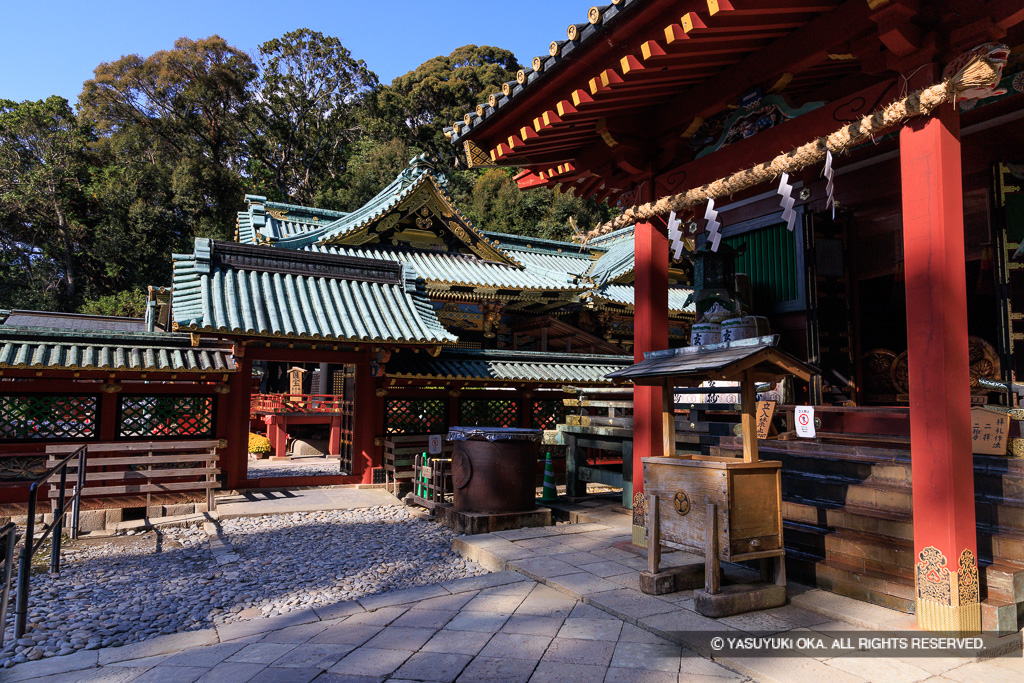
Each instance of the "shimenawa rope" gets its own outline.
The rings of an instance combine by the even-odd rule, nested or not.
[[[985,54],[978,54],[951,77],[935,85],[915,92],[851,123],[827,136],[817,138],[787,153],[781,154],[769,161],[693,189],[625,210],[621,215],[582,236],[583,244],[599,236],[634,223],[673,211],[680,212],[714,198],[724,197],[775,179],[784,172],[794,172],[823,161],[829,149],[835,156],[863,143],[884,131],[917,116],[928,116],[938,107],[948,102],[955,102],[961,93],[984,86],[998,84],[1001,74],[1001,65],[995,63]]]

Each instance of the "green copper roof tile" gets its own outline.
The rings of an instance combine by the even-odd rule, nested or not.
[[[634,289],[632,285],[607,284],[598,288],[589,294],[593,298],[599,301],[605,301],[630,306],[634,306]],[[693,292],[692,288],[676,286],[670,286],[668,294],[668,308],[670,312],[676,313],[695,314],[696,310],[692,303],[685,305],[686,300]]]
[[[164,333],[124,333],[1,326],[0,331],[0,368],[51,370],[79,370],[165,372],[235,372],[234,360],[229,349],[207,345],[191,348],[189,336]]]
[[[397,353],[387,364],[388,377],[416,379],[483,379],[514,382],[582,383],[609,383],[604,375],[632,364],[632,357],[627,355],[620,356],[498,350],[479,350],[445,349],[436,359],[422,354]]]
[[[553,269],[535,265],[523,268],[481,259],[473,255],[423,250],[398,249],[369,246],[350,247],[318,245],[310,245],[307,249],[314,252],[401,262],[414,268],[418,276],[430,284],[445,284],[509,289],[581,291],[584,287],[566,270]],[[585,267],[589,266],[589,261],[583,261]]]
[[[443,328],[424,292],[417,288],[412,269],[397,262],[197,240],[191,267],[181,268],[182,260],[176,263],[172,296],[172,316],[177,329],[243,335],[347,341],[448,344],[458,339]]]

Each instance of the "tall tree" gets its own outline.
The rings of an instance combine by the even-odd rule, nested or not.
[[[471,220],[482,229],[556,240],[571,240],[577,229],[584,230],[606,221],[614,214],[607,204],[579,198],[569,193],[563,193],[551,188],[538,188],[523,192],[513,179],[513,172],[507,169],[489,169],[479,176],[466,200],[465,209]]]
[[[454,150],[443,134],[443,128],[473,108],[488,95],[499,90],[503,83],[514,79],[520,65],[511,51],[489,46],[466,45],[455,50],[451,54],[430,59],[412,71],[395,79],[388,88],[383,89],[379,103],[381,114],[397,127],[396,132],[404,136],[410,144],[420,147],[432,154],[450,160],[455,156]]]
[[[337,38],[303,28],[264,43],[259,48],[257,63],[262,72],[250,111],[245,144],[254,164],[262,165],[280,197],[295,203],[310,203],[316,195],[338,186],[345,169],[350,146],[359,136],[360,111],[366,98],[380,86],[377,77],[361,60],[356,60]]]
[[[243,165],[240,132],[247,90],[258,72],[250,57],[216,35],[201,40],[179,39],[172,50],[160,51],[146,58],[133,54],[95,68],[95,77],[85,83],[79,101],[81,116],[93,125],[120,158],[140,158],[169,170],[168,176],[174,200],[193,233],[214,236],[228,236],[244,185],[240,174]]]
[[[6,280],[4,284],[9,301],[44,302],[66,308],[77,296],[79,268],[82,258],[82,241],[89,235],[83,220],[85,209],[83,187],[88,181],[88,162],[86,151],[90,132],[81,125],[67,101],[55,95],[44,101],[18,103],[0,99],[0,243],[3,247]],[[26,285],[35,292],[25,292]]]

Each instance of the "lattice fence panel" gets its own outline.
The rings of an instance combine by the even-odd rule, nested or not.
[[[463,399],[460,406],[460,426],[513,427],[519,427],[519,405],[517,400],[491,399]]]
[[[427,434],[447,432],[448,427],[447,410],[447,401],[440,399],[410,399],[396,398],[387,400],[387,411],[385,419],[385,432],[389,434]]]
[[[120,401],[120,417],[118,433],[120,437],[199,437],[212,435],[214,430],[214,398],[209,396],[121,396]]]
[[[556,429],[558,424],[563,424],[566,420],[566,416],[569,410],[564,404],[563,399],[537,399],[532,401],[532,426],[537,429],[552,430]]]
[[[0,397],[0,439],[15,440],[48,439],[86,439],[94,437],[98,432],[98,396],[81,396],[5,395]]]

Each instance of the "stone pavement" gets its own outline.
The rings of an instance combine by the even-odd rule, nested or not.
[[[501,572],[425,587],[410,589],[269,619],[257,619],[208,630],[176,634],[118,648],[110,648],[22,664],[0,673],[0,680],[65,683],[126,682],[181,683],[221,681],[283,683],[364,683],[385,681],[474,681],[502,683],[599,681],[616,682],[743,681],[746,677],[514,572]]]
[[[809,656],[777,657],[733,662],[713,661],[636,625],[513,571],[497,573],[385,594],[269,619],[259,619],[153,639],[124,647],[95,650],[23,664],[0,673],[0,680],[64,683],[190,683],[194,682],[309,683],[374,683],[403,681],[525,683],[687,683],[692,681],[733,682],[759,680],[843,683],[850,681],[992,683],[1020,680],[1024,674],[1020,656],[1006,656],[978,663],[932,659],[906,661],[843,657],[823,661]],[[765,621],[807,620],[807,628],[834,628],[824,617],[790,606],[771,612],[732,618],[731,626],[716,624],[715,629],[765,628]],[[663,617],[663,607],[651,605]]]
[[[740,658],[719,657],[710,647],[712,634],[806,636],[824,632],[913,628],[908,616],[835,595],[790,584],[791,603],[781,608],[714,620],[693,612],[690,592],[651,597],[638,591],[637,576],[646,559],[627,548],[629,516],[596,511],[574,517],[583,523],[456,538],[455,549],[493,569],[494,573],[315,607],[272,618],[260,618],[151,639],[122,647],[93,650],[21,664],[0,672],[0,681],[109,682],[203,682],[358,683],[389,681],[616,682],[757,681],[839,683],[864,681],[966,683],[1024,680],[1024,659],[1005,642],[990,638],[987,658],[886,658],[798,651]],[[666,554],[665,563],[681,562],[680,554]],[[729,569],[735,579],[745,570]]]
[[[1024,660],[1020,648],[1020,638],[984,636],[986,660],[978,661],[964,657],[887,658],[800,651],[787,652],[785,656],[723,657],[710,647],[713,635],[744,637],[750,635],[800,638],[838,632],[883,631],[918,632],[912,616],[795,583],[788,584],[789,604],[782,607],[718,619],[707,618],[694,610],[691,590],[655,597],[639,591],[638,574],[648,566],[646,556],[631,549],[631,518],[597,507],[591,514],[574,513],[578,519],[599,521],[549,527],[522,529],[455,538],[453,548],[493,571],[514,571],[585,604],[616,617],[629,625],[707,658],[755,680],[786,682],[905,681],[995,681],[1024,680]],[[703,561],[703,557],[682,552],[673,552],[662,555],[662,567]],[[734,565],[726,565],[726,578],[738,582],[759,579],[756,573]]]
[[[341,487],[280,490],[259,490],[217,497],[217,515],[221,519],[249,516],[287,514],[294,512],[307,512],[333,510],[342,510],[380,506],[398,506],[403,504],[382,488]]]

